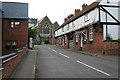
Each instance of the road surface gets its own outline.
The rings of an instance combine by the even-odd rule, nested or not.
[[[118,78],[118,62],[114,61],[107,60],[92,56],[86,55],[76,52],[70,51],[72,50],[65,49],[50,45],[38,45],[34,47],[37,49],[38,49],[36,61],[36,78]]]

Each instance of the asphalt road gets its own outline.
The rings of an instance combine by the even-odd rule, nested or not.
[[[112,61],[107,60],[91,56],[86,55],[76,52],[71,51],[71,50],[59,48],[55,46],[49,45],[42,45],[38,46],[35,46],[36,49],[38,49],[36,67],[36,78],[118,78],[118,62]]]

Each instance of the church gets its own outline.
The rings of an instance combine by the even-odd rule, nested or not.
[[[56,40],[55,42],[54,33],[54,32],[59,26],[59,24],[57,22],[53,23],[52,23],[48,17],[49,16],[46,16],[44,17],[40,20],[39,20],[35,26],[37,29],[38,27],[38,33],[40,33],[36,36],[36,40],[40,42],[42,45],[42,43],[49,44],[55,44]]]

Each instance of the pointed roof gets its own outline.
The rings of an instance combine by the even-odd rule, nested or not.
[[[48,19],[50,22],[52,24],[49,18],[47,17],[49,16],[46,16],[42,18],[43,19],[38,20],[37,24],[34,26],[37,27],[45,20]]]

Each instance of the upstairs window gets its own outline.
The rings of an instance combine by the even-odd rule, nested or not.
[[[20,23],[21,22],[11,22],[10,28],[11,26],[11,28],[15,28],[19,27]]]
[[[67,24],[67,30],[69,30],[69,24]]]
[[[93,41],[93,28],[89,28],[89,41]]]
[[[14,22],[11,22],[11,28],[14,28]]]
[[[89,21],[89,15],[87,14],[84,16],[85,22],[88,21]]]
[[[64,32],[64,27],[62,27],[62,32]]]
[[[73,28],[76,26],[74,25],[76,24],[72,23]]]
[[[15,22],[15,27],[18,27],[20,24],[20,22]]]

